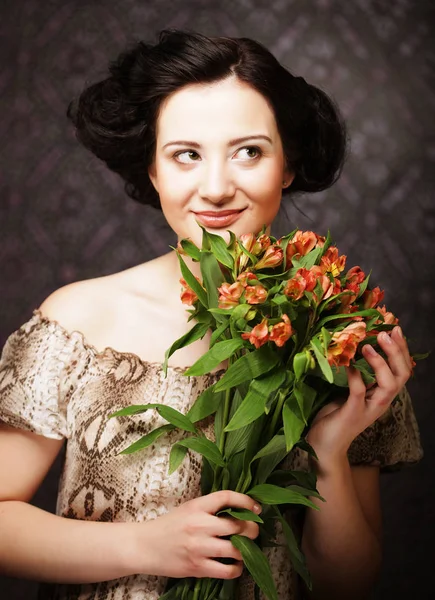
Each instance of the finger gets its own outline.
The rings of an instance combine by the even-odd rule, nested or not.
[[[408,344],[403,334],[403,332],[400,326],[396,326],[391,332],[391,336],[396,342],[402,350],[407,361],[408,365],[411,371],[413,366],[409,350]]]
[[[208,577],[220,579],[234,579],[238,577],[242,574],[243,568],[243,561],[238,561],[231,565],[226,565],[215,560],[211,559],[206,559],[203,564],[204,577]]]
[[[259,535],[259,527],[257,523],[253,522],[239,520],[232,518],[228,518],[216,517],[217,520],[216,527],[217,532],[213,535],[224,536],[238,534],[254,539]]]
[[[354,367],[345,367],[347,372],[349,391],[349,396],[343,408],[346,412],[350,412],[353,414],[356,409],[364,405],[365,396],[367,391],[360,371]]]
[[[232,508],[245,508],[257,514],[261,511],[261,506],[250,497],[248,495],[230,490],[221,490],[195,499],[199,505],[200,502],[202,509],[211,514],[214,514],[223,508],[231,507]]]
[[[410,357],[407,358],[403,350],[396,341],[397,340],[391,338],[385,331],[378,334],[378,342],[386,354],[388,360],[388,364],[392,373],[399,380],[399,385],[403,385],[408,379],[410,375]]]
[[[365,345],[362,350],[364,356],[374,371],[377,385],[369,395],[370,403],[369,401],[370,410],[380,411],[379,416],[385,411],[385,406],[389,405],[395,396],[400,386],[390,368],[389,364],[369,345]]]
[[[204,550],[205,556],[209,557],[218,558],[232,558],[238,561],[242,561],[242,556],[239,550],[233,546],[230,540],[221,540],[217,538],[211,538],[210,542]]]

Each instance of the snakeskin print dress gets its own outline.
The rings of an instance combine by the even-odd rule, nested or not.
[[[59,486],[56,513],[66,518],[109,522],[120,521],[140,522],[156,518],[177,506],[200,495],[201,456],[189,450],[178,470],[168,476],[169,455],[172,444],[186,434],[177,430],[159,438],[153,445],[140,452],[128,455],[118,454],[122,449],[153,429],[166,423],[154,410],[139,416],[108,419],[109,414],[130,404],[163,403],[185,413],[202,391],[216,380],[221,372],[198,377],[185,377],[181,368],[169,368],[166,378],[160,364],[145,362],[136,355],[108,348],[100,352],[87,342],[80,332],[68,332],[62,326],[35,310],[32,317],[7,339],[0,362],[0,421],[50,438],[66,440],[66,452]],[[417,462],[422,455],[418,429],[408,392],[404,387],[386,414],[358,437],[350,448],[349,459],[352,464],[378,465],[383,470],[398,468],[405,463]],[[164,591],[167,578],[137,574],[128,577],[93,584],[73,585],[42,585],[40,600],[156,600]],[[263,549],[270,561],[280,600],[293,600],[299,597],[298,582],[284,545]],[[254,600],[254,586],[249,574],[243,573],[238,600]],[[281,468],[307,469],[306,456],[301,451],[289,455]],[[206,436],[213,440],[212,416],[198,423]],[[282,531],[278,523],[276,542],[283,545]]]

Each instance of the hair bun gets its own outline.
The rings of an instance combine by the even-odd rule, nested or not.
[[[300,91],[305,86],[305,97],[306,107],[305,116],[298,146],[298,155],[293,163],[296,174],[289,191],[317,192],[330,187],[338,178],[341,172],[346,152],[347,140],[345,123],[335,102],[322,90],[305,82],[302,77],[295,78]]]

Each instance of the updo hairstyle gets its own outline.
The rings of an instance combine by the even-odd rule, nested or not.
[[[170,29],[160,32],[158,44],[153,45],[140,41],[128,48],[109,64],[109,77],[86,88],[68,107],[67,115],[73,122],[78,140],[124,180],[126,193],[138,202],[160,208],[159,198],[148,176],[148,170],[153,161],[156,147],[156,124],[162,102],[173,93],[187,85],[216,82],[234,75],[257,90],[269,103],[274,113],[282,140],[287,167],[295,173],[292,185],[283,189],[283,196],[299,192],[314,192],[326,189],[336,181],[342,169],[346,150],[346,129],[338,108],[325,92],[290,73],[263,45],[249,38],[207,37],[198,33]]]

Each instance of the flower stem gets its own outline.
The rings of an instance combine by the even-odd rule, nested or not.
[[[193,600],[198,600],[200,590],[201,586],[201,579],[197,579],[194,587]]]

